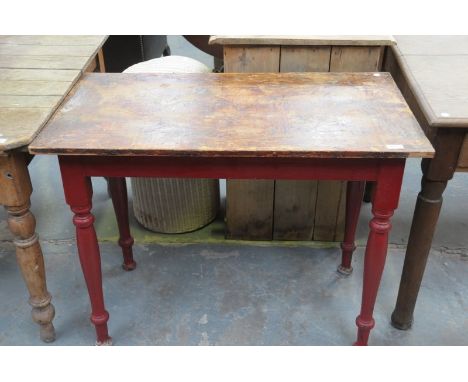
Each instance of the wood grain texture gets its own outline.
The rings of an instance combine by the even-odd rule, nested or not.
[[[235,180],[227,179],[226,206],[226,234],[229,239],[271,240],[273,227],[273,209],[275,180],[270,180]],[[249,47],[248,49],[240,47],[226,47],[224,49],[224,69],[226,73],[233,72],[247,73],[270,72],[278,72],[280,63],[280,47]]]
[[[433,149],[417,123],[389,74],[383,73],[354,73],[204,74],[139,74],[87,74],[74,89],[59,111],[30,147],[31,153],[105,155],[238,156],[268,156],[333,158],[338,157],[432,157]]]
[[[321,47],[306,47],[300,46],[296,47],[292,46],[282,46],[281,51],[280,72],[328,72],[330,67],[330,57],[331,47],[327,46]]]
[[[28,144],[31,139],[48,120],[52,112],[50,108],[25,107],[19,108],[0,107],[0,145],[4,151]],[[3,101],[0,95],[0,103]],[[34,97],[36,100],[38,97]]]
[[[353,47],[345,46],[347,47],[334,46],[331,53],[330,72],[374,72],[379,70],[379,65],[381,61],[381,46],[371,47],[366,46],[362,47]]]
[[[52,56],[30,56],[24,55],[20,56],[8,55],[0,55],[0,68],[23,69],[43,69],[80,70],[87,66],[88,62],[90,62],[90,57],[84,57]]]
[[[5,44],[0,44],[0,55],[23,56],[55,56],[78,57],[84,57],[86,58],[94,54],[96,47],[93,45],[84,45],[66,46],[60,45],[56,46],[52,45],[27,45]]]
[[[62,96],[35,96],[13,95],[0,95],[0,113],[2,108],[16,109],[17,118],[21,120],[21,116],[19,114],[23,112],[25,108],[46,108],[51,109],[58,105],[63,98]],[[26,133],[20,129],[21,130],[15,130],[17,135],[24,136],[22,135],[30,133]],[[2,126],[7,127],[6,121],[3,121]],[[12,134],[12,138],[14,138],[16,134]],[[0,143],[0,149],[3,147]],[[5,131],[1,130],[3,134]],[[15,119],[15,116],[11,117]]]
[[[228,180],[226,194],[226,238],[231,239],[254,240],[272,240],[273,220],[274,186],[274,180]]]
[[[278,240],[312,240],[313,238],[317,193],[318,181],[314,180],[275,180],[275,187],[274,214],[274,222],[273,239]]]
[[[15,95],[25,96],[38,95],[38,96],[45,95],[47,96],[52,95],[64,95],[71,87],[72,82],[62,81],[43,81],[37,80],[33,81],[25,80],[16,80],[12,81],[8,80],[0,80],[0,95]]]
[[[87,36],[79,35],[4,35],[0,37],[0,44],[31,45],[41,45],[64,46],[79,46],[88,45],[96,47],[94,48],[99,48],[103,45],[107,38],[107,36],[101,35],[85,35]]]
[[[74,82],[78,78],[81,73],[79,70],[61,70],[39,69],[4,69],[0,68],[0,80],[19,81],[61,81]]]
[[[106,36],[0,36],[0,152],[24,146],[32,140],[79,78],[84,69],[89,65],[106,39]]]
[[[468,121],[467,95],[468,89],[468,76],[466,68],[468,64],[467,49],[468,45],[468,36],[439,36],[435,38],[430,36],[398,36],[396,41],[401,41],[401,45],[392,47],[395,58],[404,75],[409,87],[415,96],[430,126],[442,128],[468,128]]]
[[[233,47],[225,47],[224,52],[224,67],[226,73],[245,73],[278,72],[279,70],[280,54],[280,47],[257,47],[253,48]]]
[[[392,36],[360,35],[349,36],[343,35],[335,35],[321,36],[305,35],[301,36],[285,35],[226,35],[224,36],[219,35],[215,36],[210,36],[209,44],[220,44],[225,46],[230,45],[313,45],[317,46],[322,45],[358,45],[370,46],[374,45],[378,46],[391,45],[395,44],[395,40]]]

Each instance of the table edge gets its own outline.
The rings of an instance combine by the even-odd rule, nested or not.
[[[395,58],[401,70],[401,72],[410,89],[413,93],[430,127],[439,128],[468,128],[468,118],[456,118],[438,117],[435,113],[416,79],[413,74],[411,69],[405,58],[406,56],[400,50],[397,45],[393,45],[392,47]]]

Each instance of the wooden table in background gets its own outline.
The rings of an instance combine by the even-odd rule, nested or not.
[[[8,213],[8,225],[14,237],[18,262],[29,293],[33,320],[40,325],[41,340],[48,342],[55,340],[55,333],[53,325],[54,310],[49,292],[47,291],[43,257],[35,228],[35,218],[29,209],[32,187],[27,166],[32,158],[27,151],[27,146],[45,124],[84,71],[104,70],[104,62],[100,50],[107,37],[104,36],[0,36],[0,204],[4,206]]]
[[[371,222],[365,257],[361,311],[356,321],[358,332],[356,344],[366,346],[370,331],[374,327],[373,310],[386,257],[390,219],[397,206],[406,157],[432,157],[433,149],[388,73],[274,73],[252,74],[129,74],[88,74],[83,78],[48,124],[29,147],[31,154],[58,154],[66,200],[74,214],[78,251],[92,306],[91,320],[95,326],[98,344],[108,344],[110,340],[107,325],[109,317],[104,304],[99,249],[91,211],[92,176],[122,177],[181,177],[198,178],[310,180],[315,179],[349,181],[349,190],[363,189],[363,180],[376,181]],[[354,246],[354,233],[361,200],[350,197],[346,206],[353,209],[352,219],[347,219],[345,241],[343,245],[343,261],[349,263]],[[121,232],[119,242],[124,252],[124,264],[136,268],[131,253],[132,239],[128,230]],[[117,208],[129,208],[122,204]]]
[[[404,265],[396,307],[392,317],[392,324],[399,329],[408,329],[412,324],[414,310],[442,203],[442,194],[455,171],[468,171],[468,36],[396,36],[397,44],[388,52],[383,69],[391,73],[427,136],[434,145],[436,152],[434,159],[422,159],[422,187],[417,199]]]
[[[315,180],[227,180],[226,213],[227,237],[234,239],[267,240],[294,240],[339,241],[343,240],[345,221],[346,181]],[[211,36],[210,44],[221,44],[224,48],[224,69],[226,73],[233,72],[373,72],[380,71],[385,47],[395,43],[391,36],[234,36]],[[259,140],[268,138],[259,136]]]

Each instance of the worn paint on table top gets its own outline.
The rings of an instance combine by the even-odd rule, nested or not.
[[[53,118],[29,147],[32,153],[95,155],[209,156],[322,157],[431,157],[433,150],[389,74],[380,73],[299,73],[217,74],[87,74],[71,93]]]

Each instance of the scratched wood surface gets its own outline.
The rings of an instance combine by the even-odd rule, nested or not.
[[[27,145],[44,125],[85,70],[89,67],[105,40],[106,36],[0,36],[0,152],[13,149]]]
[[[385,73],[346,73],[172,74],[86,74],[48,124],[30,146],[31,153],[98,155],[214,156],[245,157],[249,156],[326,158],[347,157],[362,158],[431,157],[434,150],[421,130],[390,75]]]
[[[374,45],[379,46],[395,44],[395,39],[391,36],[365,35],[321,35],[305,35],[301,36],[287,35],[241,35],[237,36],[233,35],[215,35],[210,37],[209,44],[234,45],[299,45],[310,46],[329,45],[370,46]]]

